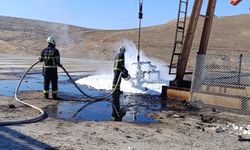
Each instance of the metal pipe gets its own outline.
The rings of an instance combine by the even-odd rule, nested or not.
[[[238,79],[238,83],[236,84],[240,84],[241,82],[241,75],[242,61],[242,54],[240,54],[239,58],[239,62],[238,75],[237,74]]]
[[[187,31],[186,36],[183,47],[181,56],[179,57],[178,61],[176,77],[174,82],[177,82],[177,85],[179,81],[182,81],[184,76],[188,60],[192,45],[193,39],[195,34],[196,28],[198,21],[202,5],[203,1],[204,0],[195,0],[190,19]]]
[[[209,40],[212,24],[214,16],[215,9],[217,0],[209,0],[206,13],[203,29],[200,43],[199,50],[197,53],[196,71],[197,80],[197,84],[193,87],[197,90],[198,90],[201,88],[201,84],[203,77],[202,77],[204,66],[205,57],[204,55],[206,54]]]
[[[143,5],[143,0],[139,0],[139,14],[138,12],[139,17],[138,15],[139,21],[139,25],[138,29],[139,27],[138,41],[138,51],[137,60],[139,66],[140,58],[140,46],[141,32],[141,21],[143,18],[143,11],[142,13]]]
[[[198,54],[206,54],[207,49],[209,40],[210,34],[211,29],[214,16],[215,9],[217,0],[209,0],[207,8],[206,15],[203,28],[200,44],[200,45],[199,49]]]

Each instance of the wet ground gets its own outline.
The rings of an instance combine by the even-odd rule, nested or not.
[[[51,105],[46,108],[46,111],[49,116],[53,118],[77,122],[82,121],[106,121],[111,120],[112,106],[110,100],[96,102],[92,104],[91,100],[82,95],[73,85],[65,74],[59,74],[59,86],[60,96],[68,101],[60,101],[55,105]],[[128,93],[124,93],[120,98],[121,108],[126,111],[126,115],[123,117],[123,121],[127,122],[136,123],[156,123],[157,121],[147,116],[148,113],[163,109],[160,97],[145,95],[137,94],[139,95],[129,95]],[[20,91],[41,91],[43,88],[43,78],[41,74],[33,73],[34,74],[29,74],[24,78],[23,82],[20,87]],[[14,93],[19,80],[0,80],[0,95],[9,96],[14,96]],[[110,91],[101,90],[97,90],[93,88],[85,86],[79,87],[85,92],[91,96],[98,97],[108,95]],[[82,72],[72,76],[73,79],[77,79],[90,75],[87,73]],[[85,107],[82,111],[77,112],[81,107]],[[89,105],[86,107],[84,106]]]
[[[58,105],[50,106],[46,109],[46,111],[49,115],[51,117],[65,120],[76,121],[106,121],[111,120],[112,108],[112,104],[108,101],[98,101],[100,102],[96,102],[89,105],[89,102],[59,102]],[[143,100],[142,96],[126,96],[126,99],[122,100],[121,103],[123,103],[121,107],[125,109],[126,113],[127,114],[123,117],[123,121],[127,122],[136,123],[156,123],[157,121],[147,116],[147,113],[159,110],[161,109],[160,101],[151,99],[146,102]],[[88,105],[88,106],[83,109],[78,113],[78,110],[85,106],[86,105]],[[155,105],[150,105],[154,101]]]
[[[109,101],[103,101],[89,105],[72,119],[71,116],[75,114],[76,110],[90,101],[80,94],[69,82],[65,76],[61,74],[59,83],[60,89],[60,96],[68,100],[85,100],[81,102],[47,100],[42,98],[42,75],[30,75],[25,81],[20,90],[31,91],[20,94],[20,99],[44,109],[51,116],[43,120],[35,123],[9,126],[0,126],[0,147],[3,149],[191,149],[250,149],[249,143],[240,141],[238,136],[249,130],[248,125],[250,121],[249,116],[245,116],[234,114],[216,112],[212,112],[208,110],[191,111],[186,109],[187,104],[181,103],[178,105],[175,101],[168,100],[167,108],[162,104],[159,97],[153,97],[146,95],[129,95],[125,93],[121,100],[122,105],[127,111],[124,122],[104,121],[111,120],[111,105]],[[9,79],[19,79],[21,74],[31,65],[34,59],[18,60],[17,64],[13,64],[13,68],[9,69],[11,61],[4,57],[1,57],[4,65],[0,65],[0,95],[10,95],[8,96],[1,96],[0,107],[0,115],[1,121],[20,119],[36,116],[37,112],[22,105],[14,103],[17,107],[13,110],[8,107],[9,102],[12,102],[14,91],[18,81]],[[98,68],[97,70],[105,68],[102,64],[109,65],[102,61],[96,64],[93,63],[87,64],[87,60],[81,64],[80,60],[74,63],[75,59],[71,59],[69,63],[64,65],[66,69],[72,69],[70,73],[81,70],[84,70],[83,74],[74,74],[74,79],[93,73],[92,70]],[[110,91],[99,91],[88,87],[80,86],[83,90],[92,94],[105,95]],[[146,124],[137,124],[140,122],[156,122],[151,118],[156,118],[160,123]],[[19,73],[15,72],[18,67],[23,68]],[[106,68],[112,68],[112,63]],[[26,66],[19,62],[25,62]],[[40,65],[36,73],[40,71]],[[139,122],[137,123],[126,123],[128,122]],[[152,113],[147,114],[148,110]],[[99,120],[98,122],[93,120]]]

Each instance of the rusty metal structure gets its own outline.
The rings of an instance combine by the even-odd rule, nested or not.
[[[169,89],[174,90],[172,89],[179,91],[187,91],[190,89],[191,85],[191,81],[184,80],[184,75],[189,74],[191,73],[187,72],[186,71],[187,65],[195,33],[200,14],[201,9],[203,4],[203,0],[195,0],[194,3],[188,26],[185,37],[184,39],[182,35],[182,39],[185,42],[181,41],[179,42],[175,37],[175,44],[170,64],[170,69],[169,73],[171,73],[171,70],[174,65],[173,62],[174,55],[178,55],[177,63],[175,64],[176,68],[176,76],[174,80],[169,83],[170,86],[163,86],[162,91],[162,95],[167,97]],[[208,0],[208,3],[202,33],[199,49],[197,53],[200,54],[206,54],[211,29],[214,16],[217,0]],[[179,11],[177,19],[177,24],[176,37],[177,37],[178,32],[181,32],[178,30],[179,26],[178,26],[180,14],[184,12],[181,10],[181,6],[183,3],[188,4],[188,1],[180,0],[179,3]],[[243,0],[232,0],[229,2],[233,5],[237,5]],[[181,49],[177,54],[175,48],[177,47],[177,43],[181,44]],[[186,31],[184,27],[183,32]],[[185,27],[185,25],[182,26]],[[186,18],[186,13],[185,16]],[[181,92],[176,92],[179,93]]]
[[[186,35],[181,54],[178,60],[175,80],[170,82],[171,87],[172,86],[189,88],[191,84],[189,81],[185,81],[183,80],[184,76],[186,73],[186,69],[190,52],[191,50],[194,37],[196,29],[200,14],[201,9],[203,2],[203,0],[195,0],[190,18],[190,19]],[[199,52],[197,53],[201,53],[205,54],[206,52],[209,39],[209,36],[211,29],[216,3],[217,0],[209,0],[207,8],[207,12],[205,18],[200,45]]]
[[[178,63],[178,60],[181,55],[182,50],[184,41],[186,25],[187,17],[187,12],[189,1],[190,0],[181,0],[179,3],[178,13],[177,18],[175,36],[174,47],[172,52],[172,56],[170,61],[169,70],[169,74],[176,74],[175,69]]]

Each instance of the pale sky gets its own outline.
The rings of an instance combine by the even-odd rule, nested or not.
[[[47,21],[62,23],[80,26],[82,27],[102,29],[119,29],[134,28],[138,27],[138,0],[2,0],[0,7],[0,15],[33,19]],[[143,9],[144,17],[142,21],[142,26],[149,26],[161,24],[168,22],[169,20],[176,19],[178,8],[179,0],[144,0],[144,4]],[[218,16],[226,16],[231,15],[244,14],[249,13],[250,0],[244,0],[237,6],[233,6],[230,4],[230,0],[218,0],[215,14]],[[204,0],[202,14],[205,14],[205,10],[207,5],[208,0]],[[189,0],[189,15],[193,4],[194,0]]]

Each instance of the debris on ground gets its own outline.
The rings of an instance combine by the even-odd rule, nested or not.
[[[239,141],[248,141],[249,143],[250,140],[250,136],[239,135],[238,138]]]

